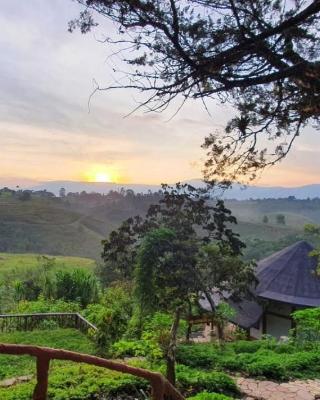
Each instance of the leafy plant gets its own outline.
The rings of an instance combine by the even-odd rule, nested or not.
[[[181,365],[177,365],[177,379],[178,387],[181,387],[186,393],[191,394],[195,394],[202,391],[207,391],[234,395],[238,395],[239,391],[233,379],[226,374],[222,372],[213,371],[209,372],[205,372]]]
[[[214,393],[210,393],[206,391],[199,393],[194,396],[186,398],[188,399],[186,400],[232,400],[232,398],[228,396],[222,394]]]

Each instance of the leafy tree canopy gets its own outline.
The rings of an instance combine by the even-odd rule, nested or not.
[[[106,37],[105,42],[117,44],[117,53],[131,68],[125,72],[126,79],[109,87],[96,89],[134,88],[147,93],[147,99],[142,105],[153,111],[162,111],[175,99],[202,99],[204,103],[206,99],[213,98],[232,105],[235,109],[235,117],[230,120],[223,134],[213,133],[206,138],[204,145],[208,152],[205,175],[208,180],[217,177],[233,180],[245,175],[253,179],[259,170],[282,159],[288,152],[303,127],[310,121],[319,126],[320,106],[320,88],[319,33],[320,1],[249,0],[134,0],[77,0],[86,7],[78,19],[69,22],[70,32],[78,26],[84,34],[96,24],[91,10],[116,23],[120,35],[117,39]],[[125,51],[120,54],[118,46],[123,44]]]
[[[158,204],[150,205],[145,218],[138,216],[130,218],[123,222],[117,230],[111,232],[108,239],[103,242],[103,252],[102,256],[105,264],[100,270],[101,277],[106,283],[117,278],[126,279],[132,279],[137,256],[137,252],[143,237],[152,230],[164,227],[173,231],[176,239],[180,244],[193,240],[204,244],[215,240],[220,248],[227,247],[235,254],[239,254],[244,246],[237,234],[232,231],[231,226],[236,223],[235,217],[231,215],[231,211],[226,208],[222,200],[214,201],[208,199],[206,189],[198,189],[186,184],[177,184],[174,188],[163,184],[163,193]]]

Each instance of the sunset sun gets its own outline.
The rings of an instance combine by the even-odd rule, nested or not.
[[[91,182],[104,183],[115,182],[115,178],[114,173],[105,167],[103,166],[97,165],[99,166],[94,166],[92,167],[86,172],[85,177],[87,181]]]
[[[97,182],[112,182],[111,174],[107,172],[97,172],[94,177],[94,181]]]

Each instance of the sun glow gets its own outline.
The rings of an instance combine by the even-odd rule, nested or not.
[[[97,182],[111,182],[112,180],[110,174],[103,172],[98,172],[95,174],[94,181]]]
[[[85,175],[87,181],[92,182],[106,183],[111,182],[116,182],[116,178],[113,172],[103,166],[93,166]]]

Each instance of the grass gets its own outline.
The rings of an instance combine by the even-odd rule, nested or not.
[[[27,271],[34,270],[40,267],[43,262],[39,254],[22,254],[0,253],[0,278],[4,279],[17,278],[25,275]],[[80,268],[88,270],[93,270],[96,264],[94,260],[87,258],[75,257],[55,256],[49,258],[54,258],[54,269],[58,270],[63,269],[69,269]]]

